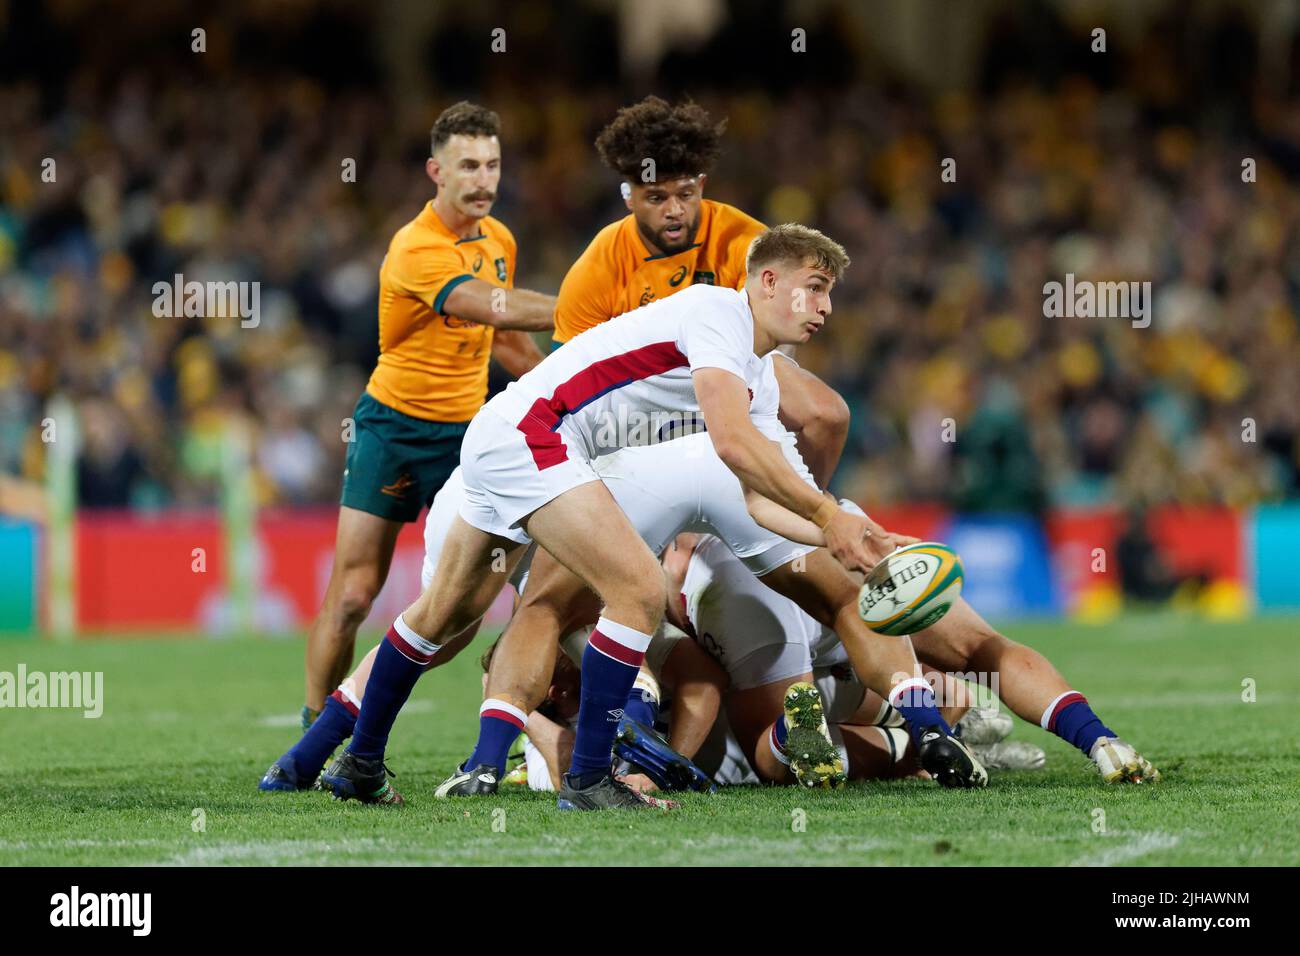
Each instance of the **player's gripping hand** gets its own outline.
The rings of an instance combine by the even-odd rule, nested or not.
[[[850,500],[846,498],[839,501],[841,510],[864,519],[867,526],[866,546],[868,551],[873,557],[873,565],[900,548],[919,543],[922,539],[887,531],[863,512],[860,507]]]
[[[903,535],[895,533],[886,533],[884,540],[891,552],[898,549],[912,545],[921,543],[921,539],[911,536]]]
[[[839,508],[822,529],[828,550],[842,564],[851,571],[859,571],[865,574],[892,549],[887,547],[881,552],[886,534],[882,528],[868,517]]]
[[[874,531],[867,539],[867,543],[877,563],[900,548],[920,543],[921,539],[909,536],[883,531],[878,532]]]

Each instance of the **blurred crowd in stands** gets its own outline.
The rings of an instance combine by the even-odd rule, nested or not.
[[[869,505],[928,500],[975,512],[1108,504],[1137,509],[1168,502],[1244,505],[1300,496],[1300,95],[1254,93],[1227,110],[1208,108],[1156,36],[1116,56],[1111,79],[1064,74],[1048,83],[989,73],[968,93],[933,94],[852,74],[765,91],[753,82],[696,82],[680,61],[655,92],[688,93],[728,123],[727,148],[705,191],[768,222],[806,221],[844,242],[854,262],[835,294],[831,323],[798,357],[846,396],[853,426],[835,488]],[[513,67],[507,58],[460,87],[439,73],[434,92],[396,96],[375,82],[344,84],[287,70],[218,74],[72,65],[57,84],[9,75],[0,85],[0,473],[40,482],[46,462],[41,423],[56,392],[74,400],[80,417],[79,494],[82,507],[204,506],[217,500],[224,424],[235,415],[253,426],[257,497],[268,506],[335,503],[344,454],[341,428],[375,361],[377,270],[390,237],[432,194],[423,170],[428,127],[440,109],[467,93],[503,116],[504,177],[496,211],[520,241],[518,284],[550,292],[599,227],[624,214],[615,177],[600,166],[591,141],[620,105],[651,91]],[[1151,281],[1155,300],[1149,328],[1121,318],[1045,318],[1043,284],[1070,274],[1093,281]],[[152,285],[184,279],[261,282],[258,327],[242,329],[238,317],[156,318]],[[955,183],[941,179],[943,159],[955,159]]]

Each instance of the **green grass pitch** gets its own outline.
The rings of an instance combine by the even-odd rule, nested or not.
[[[1102,628],[1057,622],[1013,626],[1008,633],[1043,650],[1118,732],[1135,742],[1162,770],[1166,779],[1155,787],[1107,788],[1080,754],[1032,726],[1018,723],[1014,736],[1041,743],[1049,753],[1046,771],[996,774],[986,792],[948,792],[920,782],[854,784],[837,794],[759,787],[684,797],[676,812],[596,815],[557,812],[552,795],[512,791],[481,801],[435,802],[430,791],[473,742],[479,687],[475,648],[423,679],[395,730],[388,758],[409,805],[393,810],[338,803],[319,793],[262,795],[254,787],[264,769],[295,739],[302,678],[302,641],[90,640],[71,645],[26,641],[0,641],[0,671],[103,671],[105,711],[99,720],[56,710],[0,710],[0,865],[444,864],[873,865],[1297,865],[1296,821],[1300,811],[1300,747],[1295,732],[1300,690],[1300,619],[1276,618],[1225,624],[1163,614],[1128,617]],[[1254,680],[1256,701],[1242,701],[1246,678]]]

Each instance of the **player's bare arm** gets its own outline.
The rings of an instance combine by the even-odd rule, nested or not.
[[[803,518],[747,486],[744,490],[747,509],[756,522],[790,540],[818,547],[827,547],[825,535],[811,520]],[[868,516],[867,520],[871,534],[868,541],[880,558],[893,549],[920,542],[918,538],[887,531]]]
[[[822,504],[822,496],[799,477],[775,445],[754,426],[749,417],[749,395],[745,381],[723,369],[703,368],[693,372],[696,393],[709,435],[720,458],[747,485],[802,517],[811,519]]]
[[[669,743],[672,748],[688,758],[694,758],[707,737],[717,717],[728,682],[726,673],[712,658],[693,641],[686,639],[677,642],[665,661],[659,679],[661,684],[673,697],[670,724]],[[680,603],[670,599],[669,606]]]
[[[554,296],[526,289],[508,289],[477,279],[471,279],[456,286],[445,299],[444,311],[459,318],[474,321],[500,330],[549,331],[553,329],[555,304],[556,300]]]
[[[722,369],[702,368],[693,373],[697,398],[715,449],[721,459],[740,479],[742,484],[817,526],[821,531],[832,554],[849,568],[867,571],[876,561],[863,542],[871,530],[866,520],[847,513],[802,480],[785,459],[779,448],[755,427],[749,417],[749,396],[744,380]]]
[[[758,524],[792,541],[816,547],[826,547],[825,537],[820,528],[809,519],[801,517],[789,509],[778,504],[754,489],[746,486],[744,492],[747,510]]]

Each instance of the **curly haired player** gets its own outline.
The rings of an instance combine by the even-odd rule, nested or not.
[[[620,110],[594,141],[603,163],[621,178],[621,190],[629,215],[603,228],[571,267],[561,285],[555,308],[555,342],[563,343],[590,328],[699,283],[739,290],[746,279],[746,258],[752,241],[765,230],[763,224],[731,205],[703,198],[710,171],[721,153],[726,120],[715,122],[701,106],[688,102],[674,105],[651,95]],[[849,420],[848,406],[837,393],[792,361],[780,361],[777,367],[782,423],[798,436],[800,452],[819,484],[827,485],[845,444]],[[785,346],[780,353],[790,360],[795,349]]]

